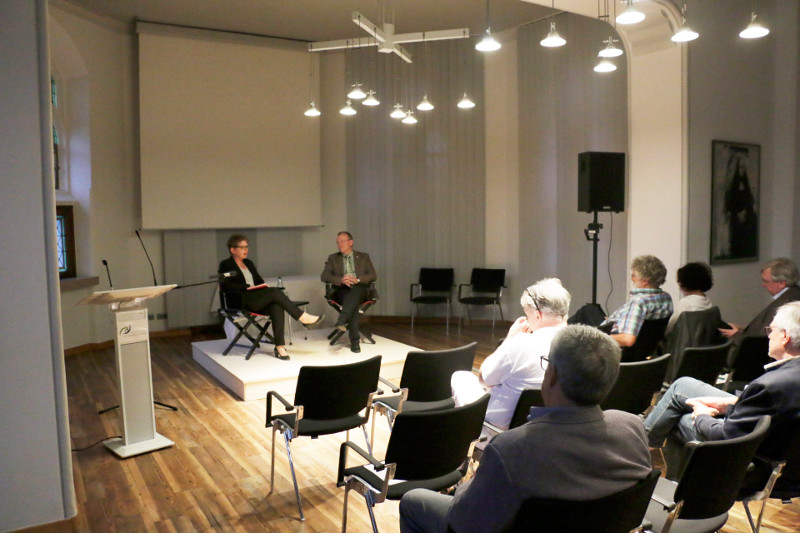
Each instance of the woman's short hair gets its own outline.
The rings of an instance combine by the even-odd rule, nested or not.
[[[679,287],[687,291],[700,291],[705,292],[711,289],[713,285],[713,275],[710,266],[702,262],[692,262],[680,267],[677,271],[677,280]]]
[[[777,328],[784,330],[790,341],[790,345],[794,352],[800,351],[800,302],[795,301],[782,305],[777,311],[771,325],[773,325]]]
[[[248,241],[247,236],[240,234],[233,234],[228,238],[227,245],[228,249],[238,246],[240,242],[244,241]]]
[[[665,282],[666,278],[667,270],[662,261],[653,255],[645,255],[634,258],[631,265],[631,269],[637,273],[639,277],[647,281],[650,286],[654,288],[659,288]]]
[[[604,400],[617,378],[620,364],[621,350],[617,342],[608,335],[593,327],[582,325],[568,325],[558,332],[552,340],[549,356],[549,364],[554,366],[557,373],[557,380],[564,396],[580,405],[596,405]]]
[[[761,271],[769,269],[773,281],[785,281],[787,286],[796,285],[800,279],[800,274],[797,265],[790,258],[780,257],[771,260],[762,266]]]
[[[539,309],[543,315],[559,319],[564,319],[568,316],[571,297],[569,293],[562,285],[561,281],[557,278],[545,278],[528,287],[521,295],[520,302],[526,312],[530,310]]]

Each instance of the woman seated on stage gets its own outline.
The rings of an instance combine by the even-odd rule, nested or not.
[[[274,355],[279,359],[288,360],[284,336],[284,310],[306,327],[317,326],[322,320],[324,316],[317,316],[304,312],[287,297],[281,289],[267,286],[257,270],[253,262],[248,259],[248,241],[245,236],[236,234],[230,237],[227,242],[231,256],[220,263],[218,273],[231,275],[222,279],[221,288],[225,296],[227,306],[267,315],[271,318],[275,343]]]

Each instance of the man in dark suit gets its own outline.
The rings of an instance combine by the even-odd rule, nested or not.
[[[771,260],[762,266],[761,272],[762,286],[773,296],[773,301],[754,317],[747,326],[730,323],[731,328],[720,329],[721,333],[725,336],[733,339],[734,343],[739,345],[744,337],[765,336],[765,328],[769,326],[778,308],[787,303],[800,300],[800,288],[797,284],[800,278],[797,265],[790,258],[777,258]]]
[[[709,441],[736,438],[751,432],[762,415],[772,416],[770,431],[760,448],[759,454],[769,459],[781,459],[800,413],[800,302],[791,302],[778,309],[769,327],[769,356],[777,360],[765,366],[767,372],[747,385],[739,397],[692,378],[682,377],[674,382],[644,421],[651,446],[660,446],[668,435],[677,445],[692,440]]]
[[[322,282],[333,284],[334,292],[332,298],[341,304],[342,309],[335,327],[342,331],[348,331],[351,344],[351,351],[356,353],[360,352],[359,333],[359,306],[370,297],[370,285],[378,277],[368,254],[354,250],[353,246],[354,242],[351,234],[345,230],[337,234],[337,244],[339,252],[330,255],[326,261],[321,277]]]
[[[423,489],[410,490],[400,501],[400,533],[445,532],[449,526],[455,533],[474,532],[488,533],[503,531],[511,524],[523,502],[530,498],[554,498],[574,500],[589,500],[604,497],[629,488],[649,474],[651,465],[643,424],[639,416],[615,410],[602,411],[599,405],[617,379],[621,349],[607,334],[589,326],[574,325],[565,327],[553,338],[549,355],[541,357],[547,365],[542,386],[542,395],[546,407],[533,407],[527,424],[495,436],[486,447],[474,477],[458,487],[453,497]]]

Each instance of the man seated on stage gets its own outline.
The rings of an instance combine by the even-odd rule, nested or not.
[[[773,301],[754,317],[747,326],[730,323],[731,328],[724,328],[719,330],[723,335],[733,339],[734,343],[739,345],[744,337],[763,336],[765,327],[769,325],[777,309],[786,303],[800,300],[800,288],[797,284],[800,278],[797,265],[789,258],[777,258],[769,261],[761,267],[762,286],[772,295]]]
[[[557,278],[546,278],[525,289],[520,299],[525,316],[520,317],[513,323],[501,345],[482,363],[478,376],[468,371],[454,372],[451,381],[453,394],[457,406],[468,404],[480,398],[488,388],[491,396],[486,415],[487,421],[503,430],[508,429],[515,407],[522,391],[527,388],[540,388],[544,374],[541,356],[548,356],[551,342],[556,333],[565,326],[570,304],[570,295]]]
[[[337,234],[337,244],[339,252],[330,255],[326,261],[321,277],[323,282],[332,284],[334,288],[333,299],[342,305],[342,310],[336,323],[335,327],[343,332],[348,330],[352,353],[360,353],[359,321],[359,306],[370,297],[370,285],[378,277],[368,254],[353,250],[354,243],[352,235],[345,230]]]
[[[791,302],[779,308],[769,327],[769,356],[777,360],[765,366],[767,372],[747,385],[739,397],[692,378],[682,377],[674,382],[644,421],[651,447],[660,447],[669,435],[669,444],[681,444],[692,440],[707,441],[731,439],[751,432],[762,415],[772,415],[770,432],[761,446],[759,454],[769,458],[780,459],[800,412],[800,327],[800,302]],[[668,462],[675,466],[674,446],[669,445],[665,451]]]
[[[619,370],[620,348],[608,335],[590,326],[575,325],[563,327],[554,337],[542,386],[542,394],[546,407],[532,407],[528,423],[495,436],[485,448],[480,464],[473,478],[460,485],[452,496],[423,489],[410,490],[400,501],[400,532],[405,533],[445,533],[449,525],[455,533],[479,531],[483,533],[502,531],[512,523],[522,503],[529,498],[556,498],[574,500],[589,500],[604,497],[629,488],[647,476],[652,469],[642,420],[636,415],[614,410],[602,411],[599,405],[615,382]]]
[[[666,280],[667,270],[661,260],[651,255],[637,256],[631,263],[631,280],[634,287],[630,292],[630,298],[626,304],[616,310],[599,326],[602,330],[610,332],[611,337],[623,347],[629,347],[634,344],[645,320],[667,318],[673,313],[673,303],[670,295],[660,288]]]

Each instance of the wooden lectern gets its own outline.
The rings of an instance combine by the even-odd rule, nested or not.
[[[177,284],[96,292],[77,303],[100,305],[107,304],[114,315],[116,361],[123,427],[123,437],[106,440],[105,446],[120,457],[125,458],[171,446],[175,443],[156,432],[153,403],[152,377],[150,355],[148,320],[146,300],[162,295],[177,286]]]

